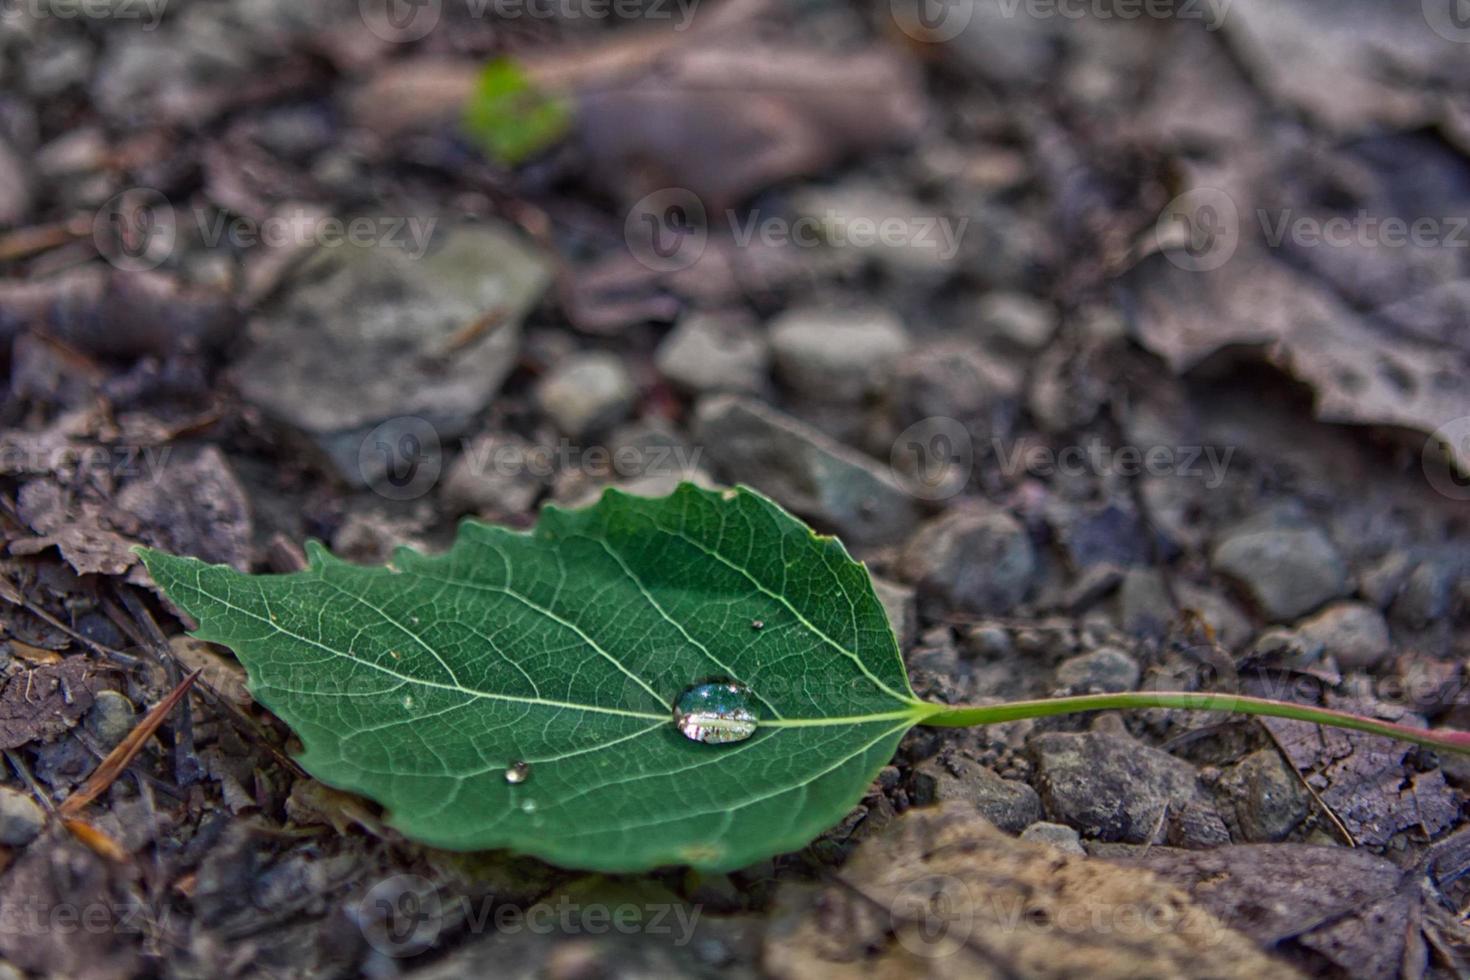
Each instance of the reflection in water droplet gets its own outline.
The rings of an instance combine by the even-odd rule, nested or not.
[[[520,804],[520,809],[524,812],[528,814],[535,812],[536,808],[535,801],[527,799]]]
[[[708,682],[692,686],[684,691],[675,702],[673,712],[675,725],[684,736],[694,741],[716,744],[736,742],[748,739],[755,732],[758,720],[752,707],[749,690],[742,685],[729,682]]]
[[[531,774],[531,768],[529,764],[523,761],[513,761],[504,773],[505,782],[512,784],[520,784],[526,782]]]

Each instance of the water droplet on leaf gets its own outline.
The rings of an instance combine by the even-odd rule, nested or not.
[[[414,702],[412,695],[405,695],[402,700],[402,704],[405,709],[412,709]]]
[[[504,776],[506,782],[512,784],[520,784],[526,782],[531,774],[531,768],[529,764],[523,761],[513,761],[506,770]]]
[[[765,625],[764,620],[756,619],[751,621],[751,628],[758,631],[764,629]]]
[[[742,741],[750,737],[757,727],[758,719],[752,707],[749,689],[733,682],[707,682],[692,686],[684,691],[674,703],[674,724],[684,736],[694,741],[718,744]]]
[[[520,809],[527,814],[534,813],[536,809],[536,803],[532,800],[524,800],[520,805]]]

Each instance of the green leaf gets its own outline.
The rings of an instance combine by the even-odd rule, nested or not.
[[[672,863],[727,870],[805,845],[855,805],[908,728],[937,709],[914,698],[895,639],[866,571],[833,538],[819,537],[769,500],[745,489],[717,493],[686,484],[666,499],[642,499],[609,490],[595,506],[575,512],[548,507],[528,534],[466,521],[451,551],[431,558],[403,548],[387,568],[348,565],[313,544],[309,569],[291,575],[257,576],[145,549],[142,557],[157,584],[201,625],[195,636],[232,647],[248,670],[253,695],[297,731],[305,748],[301,764],[322,781],[372,797],[389,808],[391,823],[412,839],[451,849],[507,848],[571,867],[630,872]],[[760,725],[746,741],[720,745],[689,741],[672,724],[671,705],[688,686],[715,678],[747,685]],[[524,783],[507,782],[506,769],[519,760],[531,766]]]
[[[572,121],[571,108],[565,100],[539,91],[516,63],[507,57],[491,61],[482,72],[476,90],[465,107],[464,122],[466,128],[495,160],[508,165],[514,165],[546,149],[558,141],[569,131]]]

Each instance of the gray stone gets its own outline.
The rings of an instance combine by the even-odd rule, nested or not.
[[[718,470],[731,474],[792,510],[838,533],[849,545],[891,544],[904,539],[918,522],[919,508],[886,468],[791,417],[753,400],[727,394],[702,398],[696,407],[693,428],[695,443]]]
[[[983,337],[1001,349],[1025,352],[1034,352],[1046,346],[1056,331],[1058,320],[1055,308],[1050,303],[1019,293],[999,292],[989,294],[981,300],[977,313]]]
[[[41,807],[27,794],[8,787],[0,787],[0,845],[19,847],[27,844],[38,836],[44,825],[45,815]]]
[[[1014,653],[1014,645],[1009,631],[1000,626],[980,626],[971,629],[964,634],[964,648],[972,656],[992,660],[1009,658]]]
[[[956,756],[948,759],[930,758],[915,767],[913,778],[913,799],[919,806],[956,801],[970,804],[991,823],[1011,833],[1018,833],[1041,818],[1041,804],[1036,792],[1024,782],[1004,779],[985,766],[965,758]]]
[[[1188,763],[1123,735],[1092,733],[1049,733],[1032,738],[1027,745],[1036,766],[1036,786],[1049,817],[1071,826],[1088,838],[1133,843],[1150,842],[1157,830],[1167,827],[1166,816],[1170,808],[1181,808],[1198,796],[1196,772]]]
[[[1060,824],[1043,821],[1038,821],[1025,828],[1020,835],[1021,840],[1043,843],[1068,854],[1086,856],[1086,851],[1081,843],[1079,833],[1073,828]]]
[[[947,342],[927,345],[906,355],[899,364],[894,384],[895,402],[900,416],[906,421],[937,417],[974,421],[981,437],[1008,437],[1018,411],[1022,376],[1015,368],[969,344]]]
[[[1164,635],[1176,614],[1162,574],[1154,568],[1136,567],[1125,572],[1119,591],[1118,611],[1121,628],[1129,635],[1158,638]]]
[[[938,597],[954,607],[982,614],[998,614],[1010,611],[1024,600],[1035,582],[1037,567],[1033,547],[1024,527],[1005,511],[987,506],[960,507],[924,525],[903,552],[901,566],[906,579],[917,584],[921,592]]]
[[[800,395],[817,401],[856,402],[883,392],[894,375],[900,358],[908,350],[908,339],[901,322],[881,310],[849,310],[800,307],[782,314],[770,327],[770,343],[777,371],[782,381]]]
[[[1122,650],[1115,647],[1103,647],[1093,652],[1072,657],[1062,662],[1057,668],[1056,675],[1058,683],[1079,693],[1094,692],[1118,692],[1132,690],[1137,686],[1140,676],[1140,667],[1134,659]]]
[[[1409,573],[1400,592],[1392,603],[1391,613],[1396,619],[1421,628],[1446,617],[1450,611],[1459,571],[1446,561],[1430,560],[1421,563]]]
[[[102,747],[111,749],[130,733],[135,724],[137,713],[134,704],[124,695],[116,691],[104,690],[96,694],[95,699],[84,720],[85,728]]]
[[[953,273],[968,223],[894,193],[868,180],[855,180],[832,186],[808,185],[792,193],[792,207],[805,219],[819,223],[821,237],[835,249],[858,252],[885,268],[890,274],[906,283],[937,283]]]
[[[765,335],[743,317],[695,313],[683,319],[658,347],[654,361],[660,373],[678,388],[697,394],[724,392],[756,393],[765,385],[769,366],[770,352]]]
[[[1242,586],[1263,614],[1275,621],[1295,619],[1331,600],[1346,595],[1350,590],[1347,567],[1331,542],[1319,528],[1268,513],[1246,521],[1228,530],[1219,537],[1212,551],[1211,562],[1216,571]]]
[[[534,446],[513,434],[493,432],[480,435],[470,442],[449,469],[440,488],[440,496],[447,512],[453,517],[471,513],[489,516],[503,516],[526,513],[531,509],[550,473],[540,474],[542,461]]]
[[[1391,653],[1391,641],[1387,622],[1378,610],[1367,604],[1348,602],[1332,604],[1298,625],[1297,630],[1308,643],[1319,646],[1335,658],[1339,666],[1347,670],[1367,669],[1376,665]]]
[[[575,439],[609,428],[625,418],[636,399],[636,387],[619,357],[606,352],[591,352],[576,356],[557,366],[537,385],[536,400],[560,431]]]
[[[901,649],[907,649],[916,639],[918,625],[915,598],[915,591],[911,588],[873,575],[872,580],[875,592],[884,608]]]
[[[1276,842],[1284,839],[1309,813],[1312,800],[1298,777],[1275,749],[1262,749],[1248,755],[1222,775],[1216,787],[1222,798],[1234,816],[1240,839],[1248,843]]]
[[[376,425],[413,416],[436,428],[439,440],[459,435],[491,400],[515,364],[520,344],[520,322],[550,282],[549,264],[511,231],[488,224],[441,230],[442,245],[419,257],[407,248],[346,244],[317,248],[286,287],[284,300],[253,320],[250,331],[254,343],[232,372],[244,397],[277,418],[310,434],[321,444],[349,480],[372,486],[393,463],[362,443]],[[465,329],[490,314],[497,319],[477,337],[462,341]]]

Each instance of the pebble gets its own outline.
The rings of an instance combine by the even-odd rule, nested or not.
[[[977,314],[983,337],[1000,349],[1024,352],[1034,352],[1046,346],[1057,330],[1058,320],[1055,308],[1043,301],[1023,294],[1010,292],[990,293],[981,300]]]
[[[134,726],[137,714],[134,704],[124,695],[116,691],[104,690],[97,693],[93,706],[89,709],[84,721],[86,729],[103,748],[110,749],[127,736]]]
[[[30,795],[8,787],[0,787],[0,845],[16,847],[27,844],[38,836],[44,826],[45,813]]]
[[[742,317],[696,313],[683,318],[658,347],[654,360],[660,373],[677,387],[695,394],[722,392],[756,393],[764,387],[769,369],[770,351],[765,335]]]
[[[544,477],[535,473],[543,461],[532,444],[512,434],[493,432],[480,435],[468,443],[449,469],[440,488],[441,499],[448,515],[478,514],[502,516],[529,512],[541,492]]]
[[[1061,663],[1056,670],[1056,679],[1060,685],[1080,693],[1095,692],[1118,692],[1132,690],[1137,686],[1140,676],[1140,668],[1137,662],[1124,651],[1115,647],[1103,647],[1093,652],[1069,658]]]
[[[1348,569],[1333,544],[1319,528],[1292,520],[1285,520],[1270,512],[1240,523],[1218,537],[1210,558],[1215,570],[1243,587],[1260,611],[1272,621],[1293,620],[1350,591]]]
[[[771,349],[779,378],[799,396],[816,401],[856,403],[884,392],[893,376],[896,364],[910,345],[902,323],[890,313],[877,310],[848,310],[817,308],[798,308],[782,314],[770,326]]]
[[[910,587],[889,581],[877,576],[871,576],[876,595],[883,606],[901,649],[907,649],[912,646],[917,636],[918,622],[915,604],[915,590]]]
[[[1080,836],[1076,830],[1065,825],[1043,821],[1037,821],[1024,829],[1019,836],[1021,840],[1043,843],[1068,854],[1083,856],[1087,853],[1080,840]]]
[[[1023,781],[1003,779],[992,770],[967,758],[957,756],[949,758],[929,758],[914,768],[912,798],[918,806],[957,801],[970,804],[991,823],[1011,833],[1017,833],[1042,818],[1041,804],[1037,793]]]
[[[551,371],[537,386],[536,396],[539,404],[560,431],[573,438],[579,438],[605,429],[621,421],[632,408],[636,397],[636,387],[619,357],[606,352],[592,352],[574,356]]]
[[[1049,733],[1032,738],[1027,746],[1036,766],[1036,786],[1048,817],[1077,829],[1084,837],[1106,841],[1149,843],[1156,829],[1168,826],[1160,818],[1170,810],[1195,800],[1200,791],[1194,768],[1187,762],[1124,735],[1092,732],[1084,733]]]
[[[1031,590],[1037,577],[1037,559],[1027,532],[1017,520],[1005,511],[987,506],[960,507],[924,525],[905,550],[900,561],[905,577],[918,585],[920,593],[938,597],[951,606],[981,614],[1005,614],[1020,604]]]
[[[894,544],[909,537],[919,518],[918,502],[904,491],[889,469],[800,421],[752,399],[731,395],[714,395],[701,399],[694,410],[694,444],[704,447],[704,454],[720,473],[738,478],[795,512],[840,535],[848,545]]]
[[[1275,749],[1261,749],[1250,754],[1224,772],[1217,783],[1217,791],[1233,813],[1241,841],[1249,843],[1277,842],[1285,838],[1309,814],[1311,799],[1300,780]]]
[[[1334,657],[1340,667],[1346,670],[1361,670],[1374,667],[1390,654],[1392,648],[1388,624],[1381,613],[1370,605],[1352,602],[1340,602],[1329,606],[1298,624],[1297,631],[1308,644],[1322,649]]]

